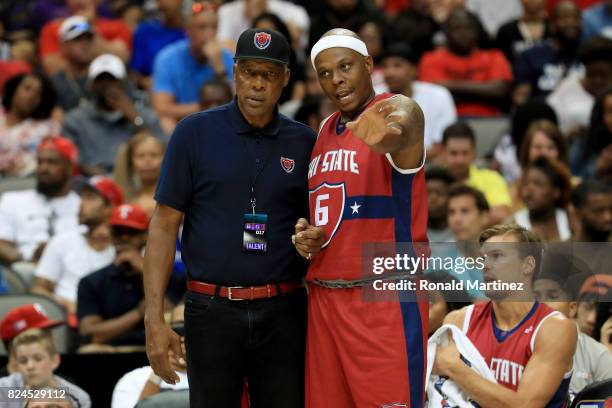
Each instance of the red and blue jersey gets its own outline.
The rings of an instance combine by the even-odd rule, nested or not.
[[[427,242],[427,196],[423,166],[415,169],[403,170],[396,167],[389,154],[383,155],[373,152],[370,147],[357,137],[349,129],[339,125],[340,112],[336,112],[323,122],[311,156],[308,174],[309,186],[310,223],[323,229],[325,236],[324,250],[313,260],[306,279],[334,280],[338,279],[351,280],[362,278],[361,263],[361,245],[368,243]],[[394,95],[386,93],[375,97],[370,105]]]
[[[487,363],[499,384],[514,391],[518,389],[522,374],[533,353],[537,334],[543,322],[548,318],[561,313],[543,304],[536,302],[530,311],[516,327],[509,331],[502,331],[495,325],[495,317],[492,302],[487,302],[469,306],[466,313],[463,330]],[[563,379],[554,395],[546,407],[551,408],[566,408],[566,399],[571,378],[571,371],[564,375]]]

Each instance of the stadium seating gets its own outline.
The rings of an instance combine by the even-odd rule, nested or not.
[[[0,266],[0,271],[4,277],[7,283],[9,290],[9,294],[28,294],[28,285],[24,278],[12,269]]]

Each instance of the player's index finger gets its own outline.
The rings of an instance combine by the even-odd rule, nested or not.
[[[391,112],[385,119],[387,123],[394,122],[398,122],[402,120],[403,119],[403,115],[400,114],[395,112]]]

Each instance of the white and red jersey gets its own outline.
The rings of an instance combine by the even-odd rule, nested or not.
[[[352,280],[362,278],[361,261],[361,251],[363,243],[427,242],[427,196],[423,166],[407,170],[399,169],[393,162],[390,154],[384,155],[373,152],[370,147],[339,123],[340,112],[336,112],[323,122],[316,143],[312,152],[308,175],[309,183],[310,223],[323,229],[325,236],[324,249],[312,262],[306,279],[334,280],[339,279]],[[381,100],[395,96],[386,92],[375,97],[369,106]]]
[[[544,321],[550,317],[561,313],[543,304],[536,302],[530,311],[516,327],[509,331],[503,331],[497,328],[492,302],[473,304],[467,308],[463,328],[464,332],[480,353],[493,373],[498,383],[512,390],[517,390],[523,372],[534,351],[536,337]],[[551,408],[565,408],[571,374],[570,370],[564,377],[553,397],[546,407]]]

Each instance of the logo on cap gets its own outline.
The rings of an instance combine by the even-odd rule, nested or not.
[[[17,320],[19,321],[15,322],[14,327],[15,332],[20,332],[24,330],[27,326],[27,322],[23,319],[21,320]]]
[[[121,205],[123,206],[119,207],[119,217],[124,220],[128,218],[131,211],[132,212],[133,211],[132,207],[131,207],[128,205]]]
[[[270,45],[271,41],[271,34],[264,32],[256,32],[254,36],[254,43],[257,48],[261,50],[265,49]]]

